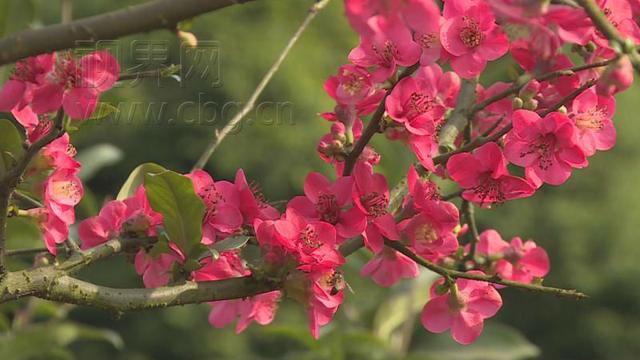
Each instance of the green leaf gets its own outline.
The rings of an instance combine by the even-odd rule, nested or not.
[[[202,222],[205,212],[205,206],[201,199],[195,192],[192,181],[187,177],[168,170],[157,174],[146,173],[144,182],[147,195],[152,208],[163,215],[165,229],[171,241],[175,242],[188,258],[198,257],[199,253],[197,253],[202,236]]]
[[[115,164],[121,160],[123,156],[123,152],[118,148],[110,144],[98,144],[82,151],[77,155],[76,159],[83,165],[80,171],[79,176],[82,181],[85,181],[90,179],[100,170],[105,167]]]
[[[237,249],[242,247],[253,237],[249,236],[240,235],[236,236],[232,236],[220,241],[215,243],[210,247],[220,252]]]
[[[145,174],[156,174],[167,170],[160,165],[153,163],[144,163],[135,168],[131,173],[121,188],[116,198],[117,200],[121,200],[125,199],[134,195],[139,185],[143,184],[145,179]]]
[[[110,115],[111,114],[120,112],[118,108],[108,103],[104,102],[98,102],[94,111],[90,117],[87,119],[92,120],[96,120],[104,118]]]
[[[7,171],[14,166],[15,160],[20,158],[24,152],[22,145],[24,141],[20,131],[15,127],[11,121],[4,119],[0,119],[0,177],[4,176]]]
[[[521,360],[537,357],[540,353],[539,348],[527,340],[518,330],[491,320],[485,323],[485,328],[482,334],[474,343],[464,346],[459,345],[452,340],[449,334],[429,334],[427,339],[425,335],[413,342],[417,344],[420,349],[408,356],[406,360],[437,360],[441,359],[454,360]]]

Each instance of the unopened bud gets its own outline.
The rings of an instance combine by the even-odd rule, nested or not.
[[[519,97],[515,97],[512,101],[512,108],[513,110],[522,109],[524,105],[524,101],[520,98]]]
[[[566,107],[567,106],[562,105],[564,106],[562,106],[556,110],[561,113],[566,114],[568,113],[568,111]]]
[[[177,35],[182,43],[191,48],[193,48],[197,47],[198,43],[198,41],[196,37],[193,33],[185,31],[179,30],[178,29],[177,34]]]
[[[538,101],[535,99],[529,99],[524,102],[523,108],[527,110],[535,110],[538,106]]]
[[[518,97],[525,101],[533,98],[537,95],[540,90],[541,85],[540,84],[537,80],[533,79],[532,79],[524,85],[521,89],[518,94]]]

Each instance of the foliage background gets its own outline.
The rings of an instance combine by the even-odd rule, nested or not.
[[[0,306],[0,359],[399,359],[636,359],[640,351],[640,276],[637,222],[640,217],[640,192],[636,183],[640,175],[640,133],[635,114],[639,90],[637,86],[619,96],[615,120],[620,138],[614,150],[596,155],[587,169],[577,171],[562,188],[545,187],[535,197],[480,212],[480,227],[495,227],[507,238],[517,235],[534,239],[549,251],[553,265],[547,284],[580,288],[592,297],[582,302],[503,290],[504,306],[475,346],[459,347],[445,335],[428,334],[420,325],[416,315],[425,299],[431,275],[425,274],[417,281],[382,290],[357,274],[368,255],[359,253],[349,261],[347,279],[353,288],[335,321],[323,331],[321,341],[314,342],[308,334],[304,311],[299,305],[285,301],[271,327],[253,326],[239,337],[231,329],[217,330],[207,324],[208,305],[198,305],[120,315],[29,300]],[[213,134],[213,126],[168,120],[181,102],[203,98],[220,103],[245,100],[301,21],[311,0],[263,1],[233,7],[197,18],[192,29],[200,40],[216,40],[220,46],[222,86],[212,88],[205,80],[189,79],[182,88],[174,79],[149,79],[136,86],[112,90],[102,100],[112,102],[169,102],[166,112],[157,119],[138,111],[129,123],[86,124],[72,137],[87,167],[91,164],[97,172],[85,174],[87,195],[79,209],[81,218],[95,214],[101,203],[113,196],[135,165],[152,160],[177,171],[188,171]],[[322,83],[341,64],[358,40],[348,27],[340,0],[334,0],[308,29],[260,100],[291,103],[290,111],[274,126],[274,113],[250,114],[253,121],[224,142],[206,168],[217,179],[232,179],[237,168],[244,168],[250,178],[259,181],[267,198],[277,201],[301,193],[305,173],[312,171],[332,172],[315,154],[315,143],[329,127],[316,113],[333,109],[332,100],[323,92]],[[0,0],[0,34],[59,21],[59,2],[43,0]],[[103,284],[115,286],[141,286],[141,282],[127,259],[114,259],[86,270],[81,276]],[[378,137],[374,142],[384,157],[380,167],[392,184],[402,177],[412,159],[407,149]],[[75,17],[89,16],[140,2],[125,0],[73,1]],[[132,41],[159,39],[169,41],[169,58],[164,64],[179,63],[179,43],[166,31],[128,37],[117,42],[125,51]],[[16,221],[11,222],[12,248],[39,245],[40,238]],[[507,59],[492,65],[482,81],[506,80],[512,63]],[[137,64],[130,52],[122,51],[120,60],[124,70]],[[213,125],[220,127],[228,118],[216,120]]]

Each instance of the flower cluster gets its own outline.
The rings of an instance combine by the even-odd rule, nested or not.
[[[236,332],[241,332],[253,321],[263,326],[272,322],[279,302],[285,295],[304,304],[312,335],[317,338],[321,327],[330,322],[344,300],[346,283],[341,267],[349,254],[343,247],[361,238],[369,259],[360,273],[384,288],[419,276],[419,263],[443,276],[433,284],[420,318],[426,330],[438,333],[450,330],[454,341],[468,345],[480,335],[485,319],[493,317],[503,304],[499,291],[505,285],[540,284],[551,268],[546,251],[531,240],[515,237],[508,243],[493,228],[478,232],[473,215],[474,206],[484,209],[532,196],[544,186],[565,184],[575,169],[585,168],[594,153],[611,149],[616,142],[614,95],[630,86],[634,73],[628,58],[598,30],[581,7],[533,0],[446,0],[441,8],[432,0],[344,0],[347,18],[361,40],[348,56],[349,61],[324,83],[325,92],[337,102],[333,110],[320,115],[332,124],[317,146],[318,155],[335,169],[335,181],[315,171],[305,175],[304,193],[289,200],[282,212],[267,202],[255,184],[248,182],[243,171],[238,169],[234,181],[215,180],[203,169],[176,176],[182,185],[171,189],[171,198],[188,197],[203,208],[202,219],[195,217],[194,244],[186,244],[189,227],[183,223],[180,234],[171,236],[169,215],[153,205],[153,188],[143,182],[130,197],[107,202],[98,215],[84,220],[77,228],[83,250],[90,249],[117,238],[142,240],[135,250],[135,268],[147,288],[163,287],[181,281],[209,282],[245,277],[275,285],[263,293],[254,292],[248,297],[211,302],[210,324],[220,328],[236,321]],[[96,52],[75,60],[71,55],[42,55],[20,61],[0,92],[0,111],[11,111],[25,129],[28,143],[34,144],[52,129],[51,112],[62,110],[72,119],[86,119],[94,110],[100,93],[112,87],[120,72],[116,60],[106,52]],[[27,175],[45,174],[46,180],[34,183],[33,194],[41,194],[45,206],[27,211],[39,220],[50,253],[68,237],[69,225],[75,222],[74,208],[83,196],[74,150],[66,134],[47,145]],[[388,140],[403,142],[418,161],[407,169],[406,185],[391,191],[386,177],[376,169],[382,157],[369,142],[374,133],[383,133]],[[625,0],[598,0],[599,7],[625,40],[640,41],[638,2]],[[505,55],[513,59],[523,72],[517,80],[481,86],[477,78],[489,65]],[[447,182],[460,190],[452,195],[442,195],[439,187]],[[363,117],[372,115],[365,129]],[[571,57],[562,51],[575,51]]]
[[[55,54],[45,54],[19,61],[11,78],[4,85],[0,91],[0,111],[6,112],[11,111],[25,127],[37,123],[38,115],[54,112],[62,107],[69,117],[80,120],[89,118],[95,109],[100,93],[109,90],[118,79],[120,68],[116,59],[109,53],[105,51],[96,51],[76,60],[69,52],[59,56]]]
[[[80,201],[83,195],[83,185],[78,176],[81,165],[74,158],[76,151],[69,141],[69,136],[66,134],[52,142],[43,149],[40,162],[30,171],[46,174],[46,180],[33,184],[34,192],[39,193],[44,201],[44,207],[31,209],[27,211],[38,223],[42,231],[47,249],[54,255],[57,251],[57,245],[63,243],[69,236],[69,226],[75,223],[75,207]]]

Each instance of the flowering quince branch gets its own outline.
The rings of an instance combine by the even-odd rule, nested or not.
[[[640,54],[638,53],[637,46],[634,42],[636,34],[622,33],[618,28],[621,24],[616,22],[612,24],[612,19],[610,19],[612,12],[609,8],[601,8],[602,4],[607,3],[604,1],[597,2],[593,0],[575,0],[585,11],[599,31],[621,52],[628,56],[629,60],[638,73],[640,73]],[[629,29],[625,26],[625,30]],[[615,1],[610,2],[615,4]],[[617,14],[613,14],[615,17]]]
[[[486,275],[477,273],[463,272],[446,268],[433,263],[415,254],[400,243],[399,242],[386,240],[385,245],[394,249],[408,257],[420,265],[448,279],[455,279],[459,278],[487,282],[529,291],[576,299],[585,299],[589,297],[585,294],[572,289],[564,289],[524,283],[501,279],[497,276]]]
[[[337,102],[334,110],[320,115],[331,122],[331,130],[318,142],[318,155],[335,168],[335,181],[315,171],[305,175],[304,193],[289,200],[282,211],[273,207],[240,168],[232,181],[215,179],[201,169],[225,135],[219,133],[190,174],[179,174],[152,163],[142,164],[132,172],[115,199],[104,204],[99,213],[77,224],[81,250],[58,255],[59,245],[69,240],[69,226],[76,222],[74,209],[84,194],[75,153],[62,123],[64,113],[73,121],[90,120],[101,92],[109,90],[122,76],[117,61],[106,52],[95,52],[77,60],[70,54],[44,54],[18,61],[13,75],[0,90],[0,111],[10,111],[26,132],[26,147],[2,144],[2,155],[17,161],[0,170],[4,186],[0,196],[1,245],[8,215],[29,217],[41,228],[47,251],[58,258],[49,266],[50,257],[39,256],[33,268],[5,273],[0,282],[0,302],[27,296],[120,311],[210,302],[210,325],[221,328],[235,322],[236,333],[244,330],[252,321],[265,326],[273,320],[279,301],[285,296],[302,303],[307,314],[311,333],[317,339],[321,327],[330,322],[344,300],[345,281],[341,268],[349,255],[363,248],[373,254],[360,273],[384,288],[419,276],[419,265],[442,276],[432,286],[420,318],[425,329],[438,333],[450,330],[455,341],[468,345],[480,335],[484,320],[495,315],[503,304],[499,290],[506,286],[577,299],[587,297],[580,292],[539,285],[551,269],[547,252],[533,241],[516,236],[507,242],[495,229],[478,229],[473,212],[534,195],[541,186],[560,186],[595,153],[611,149],[615,143],[615,94],[629,87],[634,77],[627,50],[624,56],[575,4],[503,0],[447,0],[441,9],[433,0],[344,0],[347,18],[361,40],[348,56],[349,61],[324,83],[325,91]],[[70,275],[94,262],[123,253],[135,254],[134,268],[146,289],[114,289],[82,281]],[[421,167],[410,166],[406,177],[390,191],[386,177],[375,170],[381,158],[369,142],[377,132],[408,145]],[[513,83],[496,82],[485,88],[476,81],[490,63],[508,53],[525,72]],[[597,2],[625,37],[637,42],[639,9],[628,6],[609,8],[610,0]],[[248,101],[252,106],[298,37],[326,1],[318,2]],[[460,190],[443,196],[433,178],[454,182]],[[45,180],[33,188],[21,181],[24,174],[44,175]],[[508,38],[503,28],[510,23],[526,30]],[[585,64],[577,65],[561,51],[572,48]],[[36,197],[35,202],[18,198],[14,189]],[[13,125],[0,121],[2,128],[21,136]],[[525,176],[512,175],[510,167],[523,167]],[[366,129],[360,118],[372,114]],[[448,201],[460,196],[461,206]],[[443,71],[441,66],[448,63],[453,71]]]
[[[243,107],[220,131],[216,130],[213,138],[192,169],[192,171],[203,168],[211,157],[219,145],[236,127],[254,107],[257,100],[280,67],[299,38],[319,12],[328,4],[330,0],[317,0],[310,8],[307,15],[299,27],[290,39],[276,60],[269,69],[251,95]]]

